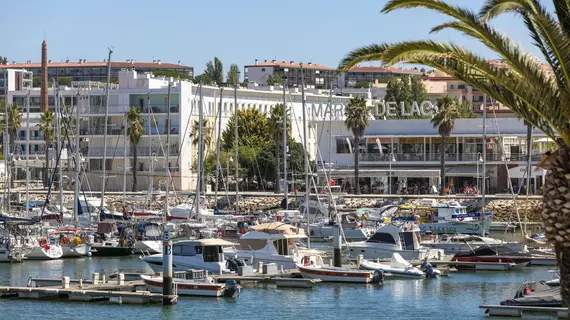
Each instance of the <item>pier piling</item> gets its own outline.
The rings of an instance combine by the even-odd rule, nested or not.
[[[163,305],[173,305],[173,300],[169,297],[173,296],[173,284],[172,259],[172,242],[169,235],[169,231],[164,231],[163,238]]]

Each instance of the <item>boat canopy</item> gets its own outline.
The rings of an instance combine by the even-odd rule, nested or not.
[[[267,223],[254,226],[250,227],[255,231],[270,234],[280,234],[288,236],[293,236],[298,237],[296,236],[306,237],[304,230],[286,223],[278,222],[270,222],[272,223]]]
[[[183,244],[189,244],[197,246],[236,246],[236,244],[225,240],[219,239],[201,239],[197,240],[189,240],[177,242],[176,244],[182,245]]]

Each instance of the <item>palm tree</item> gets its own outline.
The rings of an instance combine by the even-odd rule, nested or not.
[[[283,129],[284,109],[283,104],[277,104],[270,110],[269,122],[269,130],[275,146],[275,156],[277,160],[276,177],[276,184],[280,183],[279,182],[279,168],[280,152],[283,148]],[[289,118],[289,109],[287,109],[287,123],[286,121],[288,136],[291,129],[291,122]],[[279,189],[275,188],[276,192]]]
[[[133,147],[133,163],[132,167],[133,179],[132,191],[135,192],[137,188],[137,174],[138,152],[137,148],[142,136],[144,132],[144,122],[140,114],[139,109],[135,107],[131,107],[128,112],[127,115],[128,126],[127,131],[128,138]]]
[[[203,130],[204,146],[205,152],[204,158],[206,158],[210,147],[212,142],[213,136],[213,128],[208,119],[203,119]],[[193,147],[197,147],[199,142],[199,120],[194,120],[193,125],[193,131],[191,134]]]
[[[542,215],[547,237],[555,247],[561,278],[561,294],[566,306],[570,305],[570,201],[567,197],[570,189],[570,180],[565,177],[570,175],[570,113],[567,107],[570,100],[570,3],[566,0],[552,0],[555,11],[551,13],[537,0],[487,0],[479,13],[435,0],[390,0],[382,11],[388,12],[403,8],[425,8],[436,11],[453,19],[433,28],[433,33],[445,29],[453,29],[479,41],[498,56],[507,67],[503,67],[453,43],[442,43],[428,40],[406,41],[393,44],[375,44],[357,49],[349,53],[340,64],[341,72],[363,61],[380,61],[385,64],[412,63],[429,66],[458,79],[479,90],[508,107],[517,115],[533,127],[540,129],[549,138],[556,142],[557,150],[545,154],[538,165],[548,170],[543,188],[543,206]],[[520,47],[493,27],[488,21],[505,13],[515,13],[521,18],[535,45],[547,63],[542,65],[541,60],[522,51]]]
[[[55,120],[54,115],[52,111],[48,109],[41,114],[39,126],[39,131],[42,132],[44,138],[45,144],[46,167],[44,171],[44,186],[48,186],[49,170],[50,166],[49,151],[50,146],[53,142],[55,138],[55,134],[54,125]]]
[[[10,151],[13,155],[16,153],[16,147],[15,140],[19,130],[22,126],[23,122],[23,115],[22,110],[18,105],[13,104],[8,106],[7,114],[8,116],[8,124],[7,126],[9,138],[9,143],[11,148]],[[10,182],[13,187],[15,173],[14,166],[11,166],[10,178]],[[6,126],[4,119],[2,117],[2,125]]]
[[[446,95],[437,99],[438,110],[430,121],[433,125],[435,129],[436,127],[441,137],[440,151],[441,155],[440,164],[440,195],[445,195],[445,152],[447,144],[447,139],[454,127],[454,121],[459,116],[457,108],[456,100]]]
[[[348,130],[351,130],[354,136],[355,176],[355,194],[360,194],[359,173],[359,158],[360,150],[359,152],[360,138],[364,135],[364,131],[368,124],[369,118],[369,109],[366,105],[366,100],[361,97],[351,98],[345,111],[346,120],[345,121],[345,125]]]

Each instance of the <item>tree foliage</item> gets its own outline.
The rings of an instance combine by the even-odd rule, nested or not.
[[[226,77],[227,83],[233,86],[240,84],[240,72],[239,68],[237,64],[231,64],[228,72]]]
[[[139,109],[135,107],[131,107],[126,115],[128,124],[127,129],[127,135],[133,149],[133,160],[132,167],[133,181],[132,190],[134,193],[137,189],[137,186],[138,146],[140,142],[141,138],[144,133],[144,121],[140,113]]]
[[[4,65],[8,64],[8,58],[4,56],[0,56],[0,65]]]
[[[360,194],[359,175],[359,151],[360,139],[364,134],[364,132],[369,122],[370,112],[365,99],[361,97],[355,97],[350,99],[348,106],[345,111],[346,115],[345,124],[346,128],[353,133],[355,144],[354,148],[355,166],[355,193]]]
[[[458,110],[457,109],[458,114],[458,118],[475,118],[477,117],[475,113],[473,111],[473,107],[471,103],[469,101],[465,100],[462,102],[460,104],[457,98],[454,98],[457,100]]]
[[[39,125],[39,130],[42,134],[45,142],[46,167],[44,171],[44,186],[47,186],[48,182],[48,178],[50,166],[49,149],[51,145],[55,139],[55,133],[54,126],[55,120],[54,113],[48,109],[41,114],[40,119]]]
[[[58,77],[56,81],[57,84],[61,86],[71,86],[71,83],[73,79],[72,77]],[[40,84],[41,86],[41,82],[40,80]]]
[[[278,74],[271,74],[267,76],[267,81],[266,81],[268,86],[279,85],[283,84],[282,83],[282,79],[280,75]]]
[[[205,76],[213,83],[219,86],[223,84],[224,80],[223,69],[223,65],[221,61],[216,57],[215,56],[213,61],[214,62],[210,61],[206,64],[206,69],[204,73]]]
[[[258,111],[258,109],[251,108],[247,109],[238,110],[238,141],[241,155],[241,150],[242,146],[251,147],[261,147],[265,142],[270,141],[270,136],[268,127],[268,120],[265,114]],[[225,150],[230,150],[234,148],[235,132],[235,112],[230,118],[227,125],[222,134],[222,145]]]
[[[184,73],[179,71],[165,70],[157,70],[152,72],[152,74],[156,77],[164,77],[169,78],[171,77],[176,79],[187,80],[192,80],[192,77],[189,76]]]
[[[413,113],[411,116],[403,116],[402,111],[401,104],[404,103],[404,108],[406,113],[410,114],[411,109],[414,102],[419,105],[428,98],[426,88],[419,78],[408,76],[410,75],[404,75],[399,78],[394,78],[388,82],[386,91],[385,100],[387,102],[396,102],[396,115],[389,118],[396,119],[416,119],[427,118]]]
[[[41,87],[41,77],[39,76],[33,76],[32,81],[32,86],[35,87]]]
[[[369,81],[360,81],[355,84],[354,88],[369,88],[371,84]]]

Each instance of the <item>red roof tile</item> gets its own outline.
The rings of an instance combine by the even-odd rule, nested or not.
[[[300,68],[300,63],[281,62],[275,61],[277,62],[273,62],[269,61],[270,62],[261,62],[257,64],[249,65],[244,66],[247,67],[277,67],[296,68]],[[312,69],[331,70],[335,70],[333,69],[325,66],[314,64],[303,63],[303,68],[306,69]]]
[[[410,74],[415,74],[419,75],[423,74],[423,72],[414,70],[406,69],[393,68],[377,67],[354,67],[349,70],[349,71],[360,72],[376,72],[389,73]]]

